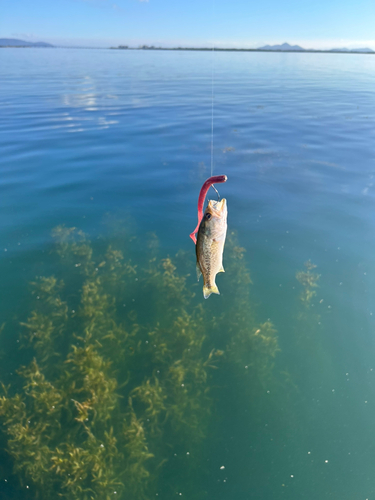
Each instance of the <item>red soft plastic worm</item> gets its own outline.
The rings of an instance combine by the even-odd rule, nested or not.
[[[198,223],[194,231],[190,235],[190,237],[196,245],[196,237],[195,235],[198,231],[201,221],[203,217],[203,208],[205,200],[206,195],[211,185],[219,183],[223,183],[227,181],[227,175],[220,175],[218,176],[213,176],[206,180],[201,188],[198,200]]]

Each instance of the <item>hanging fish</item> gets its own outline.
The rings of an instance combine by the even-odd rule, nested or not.
[[[223,253],[227,229],[227,207],[226,198],[219,201],[209,200],[208,205],[199,226],[196,247],[197,264],[196,265],[198,281],[202,273],[204,280],[203,293],[205,300],[213,293],[220,294],[217,286],[215,280],[217,273],[224,272],[223,263]]]

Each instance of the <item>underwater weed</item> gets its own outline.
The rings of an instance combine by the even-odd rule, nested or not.
[[[192,320],[185,309],[190,304],[184,278],[178,275],[171,259],[164,259],[141,277],[146,288],[154,287],[162,299],[155,312],[161,321],[153,329],[138,324],[134,313],[125,322],[118,316],[118,300],[126,291],[138,270],[120,252],[109,247],[103,256],[95,256],[90,243],[81,231],[60,226],[53,231],[62,265],[63,281],[55,277],[39,277],[32,285],[32,293],[36,299],[35,308],[23,326],[22,343],[33,347],[34,359],[29,366],[18,369],[22,390],[12,394],[12,388],[4,389],[0,402],[0,413],[8,438],[8,451],[13,458],[16,470],[22,479],[33,483],[40,498],[50,498],[54,490],[60,496],[70,500],[111,498],[114,493],[133,498],[147,498],[148,492],[155,479],[156,469],[166,461],[169,446],[186,439],[185,427],[193,429],[196,441],[204,424],[199,415],[207,412],[201,399],[207,384],[206,368],[200,350],[204,339],[203,328],[197,328],[199,320]],[[174,297],[174,312],[166,318],[162,308]],[[145,365],[144,373],[151,373],[142,380],[133,374],[140,363]],[[64,281],[79,283],[79,293],[69,293]],[[149,338],[159,348],[145,349],[141,337]],[[66,271],[67,267],[74,276],[74,281]],[[155,460],[153,448],[159,453]],[[168,432],[163,428],[167,421]],[[186,381],[186,389],[180,389]]]
[[[308,307],[311,303],[312,299],[316,296],[316,292],[315,288],[319,286],[318,282],[320,278],[320,275],[311,271],[318,267],[309,260],[304,264],[306,271],[298,271],[296,274],[296,278],[303,287],[300,297],[302,302]]]
[[[235,290],[228,327],[228,338],[229,342],[227,348],[229,358],[237,368],[240,374],[251,378],[253,389],[269,384],[273,374],[274,360],[279,350],[277,331],[270,320],[260,324],[257,321],[255,311],[252,305],[250,294],[251,277],[249,272],[246,268],[244,261],[245,249],[238,246],[236,233],[232,232],[229,237],[227,253],[229,257],[228,275],[230,282],[231,289]]]
[[[36,281],[31,283],[32,287],[32,293],[39,302],[38,307],[34,310],[26,323],[21,323],[29,332],[23,337],[23,341],[26,341],[33,346],[38,355],[39,363],[51,362],[51,358],[59,358],[60,356],[56,349],[56,344],[63,336],[65,332],[68,319],[68,307],[66,302],[61,299],[60,293],[64,286],[62,281],[58,282],[56,278],[52,276],[47,278],[43,277],[38,277]]]
[[[244,251],[236,244],[234,234],[229,241],[230,280],[234,291],[228,315],[211,315],[187,285],[187,276],[178,271],[176,263],[185,260],[181,252],[177,258],[158,258],[156,239],[152,240],[151,258],[147,267],[136,266],[120,251],[110,246],[103,252],[96,252],[84,233],[76,229],[60,226],[53,231],[58,258],[55,276],[37,278],[31,287],[36,306],[23,324],[22,344],[32,350],[34,359],[28,366],[19,368],[17,383],[4,389],[0,402],[0,415],[7,438],[7,448],[21,481],[34,484],[35,498],[48,499],[56,495],[67,500],[108,500],[113,497],[145,500],[154,497],[159,476],[169,469],[173,450],[186,449],[200,457],[215,405],[211,386],[220,384],[215,374],[234,368],[240,377],[244,375],[244,364],[249,367],[253,384],[260,386],[271,377],[274,358],[278,350],[276,331],[270,322],[258,324],[251,304],[249,288],[251,281],[244,260]],[[125,312],[124,305],[134,303],[134,286],[139,287],[138,297],[146,297],[140,308]],[[191,470],[203,468],[198,458],[188,471],[177,458],[172,467],[182,466],[187,486]],[[171,474],[165,498],[173,497],[180,477]],[[215,348],[215,335],[226,339],[226,351]],[[150,296],[153,303],[146,316],[142,313]]]

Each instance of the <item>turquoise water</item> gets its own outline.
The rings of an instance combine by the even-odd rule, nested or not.
[[[229,176],[219,193],[228,200],[228,233],[233,232],[224,255],[225,273],[217,278],[221,295],[203,301],[201,284],[195,282],[194,246],[188,236],[196,224],[196,203],[201,184],[210,175],[212,54],[203,52],[5,49],[0,52],[0,271],[1,281],[0,324],[5,323],[0,339],[0,380],[10,386],[8,398],[21,394],[26,406],[24,420],[3,407],[0,461],[0,491],[2,499],[51,498],[50,490],[67,498],[172,498],[181,496],[191,499],[375,499],[375,398],[375,306],[374,215],[375,133],[375,59],[372,55],[245,53],[220,52],[214,55],[214,173]],[[153,457],[144,463],[153,480],[142,491],[135,486],[95,490],[93,478],[85,479],[94,492],[70,491],[52,463],[57,449],[65,449],[60,438],[43,428],[48,412],[32,408],[30,392],[16,371],[35,357],[47,379],[58,385],[52,358],[45,358],[35,343],[24,343],[25,323],[41,301],[44,314],[50,318],[49,292],[34,296],[30,284],[38,276],[54,276],[66,282],[62,296],[72,311],[78,310],[86,279],[94,281],[101,272],[102,293],[94,308],[99,311],[105,295],[112,294],[118,307],[108,312],[105,320],[124,321],[133,335],[126,355],[113,346],[100,355],[114,366],[102,372],[117,380],[122,402],[108,420],[92,409],[92,433],[97,437],[107,425],[114,426],[119,451],[118,468],[128,471],[119,481],[126,484],[132,474],[141,485],[149,480],[129,471],[129,438],[121,444],[119,421],[129,418],[128,395],[136,399],[136,388],[165,367],[164,390],[170,409],[157,422],[160,441],[153,435],[143,403],[134,403],[134,411]],[[173,343],[185,329],[175,321],[183,317],[202,340],[194,352],[194,364],[215,349],[215,368],[201,367],[208,381],[198,381],[192,371],[181,381],[189,392],[184,401],[172,389],[171,367],[180,366],[191,341]],[[9,429],[17,423],[27,430],[28,417],[40,428],[41,443],[54,450],[39,474],[25,467],[27,438],[15,453]],[[59,258],[51,231],[60,224],[84,231],[94,253],[93,263],[85,264],[82,249]],[[56,420],[78,449],[86,449],[88,431],[79,428],[77,407],[62,411]],[[65,360],[83,326],[72,312],[70,322],[53,347]],[[109,281],[107,246],[122,251],[135,270],[116,271]],[[141,347],[160,328],[159,347],[168,336],[171,358],[160,359]],[[157,263],[170,256],[180,277],[187,275],[185,284],[165,284]],[[257,343],[258,326],[271,321],[276,335],[267,326],[264,343]],[[245,249],[243,260],[236,262],[235,244]],[[246,269],[250,270],[252,284],[247,283]],[[126,345],[117,331],[119,346]],[[191,410],[193,398],[199,411]]]

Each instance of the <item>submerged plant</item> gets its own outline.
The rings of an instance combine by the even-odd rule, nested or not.
[[[296,277],[299,282],[303,287],[300,297],[303,303],[308,307],[311,303],[312,299],[316,296],[316,292],[315,288],[318,287],[318,283],[320,276],[312,270],[318,267],[309,260],[304,264],[306,270],[297,272]]]
[[[198,457],[202,448],[215,403],[211,390],[216,374],[227,367],[233,367],[243,376],[245,368],[253,375],[253,383],[260,386],[272,376],[273,360],[278,350],[276,331],[270,322],[256,324],[249,294],[250,277],[244,262],[244,251],[236,245],[234,234],[229,245],[231,280],[235,297],[226,315],[209,315],[187,284],[188,277],[178,272],[177,263],[182,257],[158,259],[155,255],[157,246],[155,236],[152,241],[152,258],[146,266],[136,266],[118,250],[110,247],[101,253],[95,251],[84,233],[76,229],[60,226],[53,231],[60,263],[56,266],[56,276],[39,277],[31,284],[35,305],[27,321],[22,323],[21,345],[33,353],[29,364],[18,369],[18,382],[4,389],[0,401],[0,415],[7,438],[7,449],[14,462],[14,469],[23,484],[32,484],[37,499],[49,499],[56,496],[69,500],[149,499],[158,491],[158,477],[179,463],[174,450],[186,450]],[[175,477],[163,493],[164,499],[175,495]],[[225,339],[225,345],[216,348],[211,331]],[[202,467],[197,457],[194,466]]]
[[[229,329],[229,339],[228,352],[231,359],[241,373],[256,379],[258,384],[253,383],[253,387],[262,386],[269,383],[272,376],[273,362],[279,349],[277,334],[276,330],[270,320],[260,324],[256,321],[256,317],[250,298],[250,290],[251,278],[244,261],[245,249],[237,245],[235,233],[231,233],[229,240],[229,250],[231,254],[230,263],[228,267],[228,274],[236,291],[234,303],[231,307],[231,319]]]

